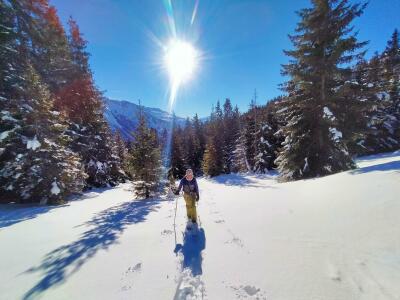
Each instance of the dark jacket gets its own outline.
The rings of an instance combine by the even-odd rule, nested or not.
[[[194,178],[190,181],[185,178],[187,177],[185,177],[181,179],[177,192],[178,194],[182,188],[185,194],[196,195],[197,199],[199,199],[199,191],[197,182],[195,178]]]

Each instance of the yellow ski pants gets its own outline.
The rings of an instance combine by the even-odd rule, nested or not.
[[[184,193],[184,199],[186,203],[186,207],[187,215],[188,219],[193,220],[191,221],[195,222],[197,221],[196,202],[195,197],[190,195],[191,194]]]

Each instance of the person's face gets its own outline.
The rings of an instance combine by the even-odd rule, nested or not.
[[[186,175],[186,176],[189,181],[193,179],[193,173],[192,172],[188,172]]]

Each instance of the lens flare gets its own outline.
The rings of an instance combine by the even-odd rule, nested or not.
[[[177,23],[175,18],[182,15],[181,11],[176,12],[172,0],[163,0],[166,11],[166,16],[169,32],[168,30],[169,42],[167,43],[161,42],[161,39],[156,38],[158,44],[163,51],[163,55],[160,56],[162,68],[167,71],[169,78],[169,107],[168,112],[173,113],[174,106],[181,86],[190,79],[192,78],[203,58],[201,53],[192,44],[182,37],[187,37],[193,42],[198,36],[192,27],[195,22],[199,5],[199,0],[195,0],[193,10],[190,21],[190,27],[186,28],[178,27],[177,24],[182,24],[181,22]],[[164,152],[164,166],[170,166],[172,134],[174,123],[171,121]],[[185,32],[184,36],[179,34]]]
[[[175,84],[178,88],[181,83],[182,83],[190,79],[196,68],[197,64],[197,52],[195,48],[189,43],[178,39],[173,39],[169,44],[166,49],[164,58],[164,62],[169,74],[172,88]]]

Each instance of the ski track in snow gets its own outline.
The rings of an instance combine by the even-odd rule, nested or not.
[[[274,175],[226,175],[212,179],[199,178],[201,199],[198,204],[199,228],[185,233],[186,221],[185,203],[182,197],[169,196],[146,201],[133,199],[131,185],[125,184],[113,189],[94,190],[64,206],[56,207],[32,207],[0,206],[0,244],[2,248],[0,259],[0,299],[65,299],[66,295],[71,299],[171,299],[178,300],[219,299],[298,300],[321,299],[400,300],[400,207],[398,199],[400,192],[400,152],[360,158],[358,169],[322,178],[288,183],[277,183]],[[175,205],[177,200],[176,222],[174,227]]]

